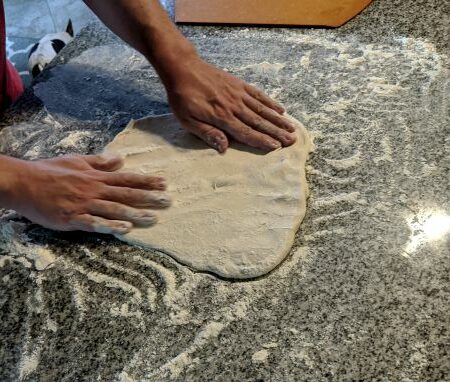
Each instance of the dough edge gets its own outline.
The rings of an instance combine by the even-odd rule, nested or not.
[[[315,148],[312,135],[304,126],[301,122],[286,113],[284,116],[288,118],[297,126],[299,134],[303,141],[302,147],[305,151],[305,160],[299,163],[301,176],[300,182],[305,184],[301,201],[304,201],[305,207],[303,210],[300,206],[296,225],[292,227],[287,238],[286,238],[284,247],[279,251],[279,255],[272,257],[270,262],[264,263],[264,266],[250,266],[230,267],[226,269],[209,264],[207,269],[200,269],[199,265],[194,265],[183,259],[184,256],[176,251],[169,251],[160,247],[127,235],[115,235],[118,239],[131,245],[138,246],[146,250],[155,251],[163,255],[168,256],[180,264],[187,267],[196,273],[202,273],[211,274],[225,279],[236,280],[249,280],[258,278],[266,275],[281,265],[288,256],[293,248],[295,237],[304,219],[306,213],[307,203],[310,192],[306,177],[306,163],[311,153]],[[166,114],[149,116],[136,120],[132,119],[123,131],[116,136],[114,140],[122,134],[126,134],[137,122],[141,122],[150,119],[169,119],[173,118],[173,114]],[[107,151],[108,145],[105,150]]]

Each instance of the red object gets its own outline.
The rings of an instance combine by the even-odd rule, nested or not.
[[[12,64],[7,60],[6,53],[6,41],[5,22],[3,0],[0,0],[0,112],[6,108],[18,98],[24,92],[23,84],[19,74]]]

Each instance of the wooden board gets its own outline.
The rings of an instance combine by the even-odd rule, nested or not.
[[[177,23],[211,23],[242,24],[287,25],[323,26],[336,27],[342,25],[363,10],[373,0],[177,0],[175,18]]]

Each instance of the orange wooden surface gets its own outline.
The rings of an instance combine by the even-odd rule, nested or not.
[[[363,10],[373,0],[176,0],[176,22],[201,23],[220,23],[284,25],[334,26],[334,27],[342,25]]]

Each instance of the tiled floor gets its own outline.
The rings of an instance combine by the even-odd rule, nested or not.
[[[7,49],[7,56],[16,67],[20,73],[26,85],[30,84],[30,77],[27,69],[28,53],[29,49],[46,34],[64,31],[66,27],[68,20],[71,19],[76,33],[94,18],[92,13],[81,0],[4,0],[6,19]]]

